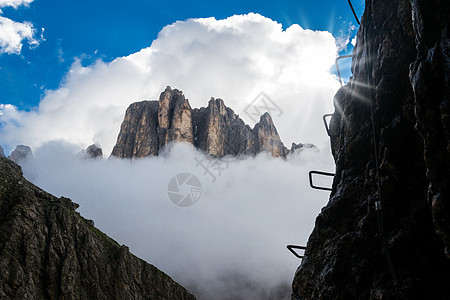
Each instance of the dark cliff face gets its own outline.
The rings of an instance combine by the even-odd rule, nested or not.
[[[217,157],[222,157],[226,155],[253,155],[263,151],[267,151],[276,157],[285,157],[289,151],[283,144],[269,114],[264,114],[253,129],[247,125],[234,112],[231,108],[226,107],[222,99],[211,99],[206,107],[192,109],[181,91],[168,87],[160,96],[159,101],[144,101],[131,104],[126,112],[116,144],[111,155],[122,158],[139,158],[158,155],[165,145],[171,142],[187,142],[192,144],[197,148]]]
[[[417,56],[415,60],[410,66],[410,80],[414,92],[417,123],[417,128],[424,144],[424,160],[426,165],[428,180],[430,184],[428,190],[428,200],[432,207],[433,219],[437,232],[444,242],[447,256],[450,260],[450,130],[450,3],[446,1],[425,1],[412,1],[413,26],[417,43]]]
[[[23,178],[20,167],[7,158],[0,158],[0,299],[196,299],[189,292],[158,269],[131,254],[126,246],[121,246],[94,227],[94,223],[81,217],[75,210],[79,206],[67,198],[57,198],[36,187]]]
[[[331,139],[332,152],[336,163],[336,173],[329,202],[317,218],[315,227],[308,241],[305,257],[295,275],[293,283],[293,299],[442,299],[450,296],[449,226],[450,222],[449,197],[450,144],[449,73],[449,1],[367,0],[352,64],[353,77],[346,86],[340,89],[334,98],[336,110],[330,124],[331,133],[338,136]],[[375,208],[375,202],[379,201],[374,145],[377,151],[382,209],[380,219]],[[370,102],[372,103],[375,138],[375,143],[372,131]],[[378,223],[383,226],[381,234]]]

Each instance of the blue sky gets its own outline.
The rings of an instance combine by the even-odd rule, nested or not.
[[[52,1],[36,0],[27,6],[20,6],[16,9],[11,7],[2,7],[2,16],[18,22],[30,22],[35,26],[37,39],[45,28],[39,46],[30,48],[25,43],[20,54],[0,54],[0,103],[12,104],[23,110],[33,109],[43,96],[45,90],[56,89],[76,58],[80,58],[83,65],[88,65],[99,59],[108,62],[117,57],[129,55],[149,46],[163,27],[174,22],[191,18],[213,17],[221,19],[237,14],[258,13],[282,24],[284,30],[293,24],[298,24],[304,28],[331,32],[335,38],[348,34],[349,26],[355,22],[347,1],[294,1],[290,0],[274,1],[225,1],[221,2],[205,1],[144,1],[132,0],[128,1],[78,0]],[[352,1],[359,16],[363,11],[363,0]],[[351,45],[342,53],[351,51]]]

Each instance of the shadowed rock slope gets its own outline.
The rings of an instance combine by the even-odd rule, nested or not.
[[[293,283],[293,299],[450,299],[450,258],[449,254],[450,214],[449,206],[450,152],[450,127],[449,82],[450,76],[449,1],[429,0],[367,0],[353,55],[352,69],[354,76],[335,96],[335,112],[330,124],[332,152],[336,163],[336,174],[329,202],[317,218],[315,227],[308,241],[305,257],[295,275]],[[383,234],[379,231],[375,203],[378,199],[374,145],[378,154],[382,206]],[[375,129],[375,143],[372,134],[370,102],[372,103]],[[392,263],[392,273],[388,261]]]
[[[83,218],[74,210],[79,206],[67,198],[56,198],[35,186],[23,178],[21,168],[11,160],[0,157],[0,299],[187,299],[196,299],[189,292],[158,269],[131,254],[126,246],[121,246],[93,226],[93,222]]]
[[[167,87],[165,91],[161,93],[159,101],[142,101],[131,104],[127,110],[114,148],[111,155],[122,158],[139,158],[158,155],[163,148],[170,142],[187,142],[192,144],[197,148],[217,157],[222,157],[226,155],[253,155],[265,151],[276,157],[284,157],[290,152],[283,144],[269,114],[265,113],[253,129],[244,123],[242,119],[230,108],[226,107],[222,99],[211,99],[206,107],[191,109],[190,104],[181,91]]]

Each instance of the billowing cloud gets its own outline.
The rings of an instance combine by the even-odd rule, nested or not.
[[[40,42],[34,37],[35,31],[32,24],[28,22],[16,22],[10,19],[0,16],[0,53],[17,54],[21,53],[22,46],[25,40],[30,46],[37,46]]]
[[[328,192],[312,190],[308,185],[308,171],[314,168],[327,168],[329,153],[306,150],[287,159],[273,158],[264,153],[252,158],[222,161],[221,172],[211,166],[209,174],[197,163],[202,160],[205,167],[208,158],[188,145],[179,144],[163,156],[148,158],[131,162],[127,160],[85,160],[74,158],[71,146],[53,142],[35,151],[33,160],[24,165],[25,176],[41,187],[58,196],[63,195],[80,204],[79,211],[84,217],[95,220],[95,225],[122,244],[126,244],[134,254],[155,265],[196,294],[199,299],[290,299],[292,277],[300,262],[285,247],[289,244],[304,245],[314,225],[314,219],[327,200]],[[168,183],[179,173],[187,173],[195,175],[200,183],[194,192],[201,198],[191,207],[177,207],[169,198],[168,189],[175,189]],[[182,187],[178,192],[183,195],[190,192]]]
[[[29,144],[33,149],[51,140],[63,140],[83,146],[93,143],[99,143],[106,153],[110,153],[116,139],[125,110],[130,103],[145,99],[157,99],[167,85],[183,90],[193,107],[205,106],[210,97],[221,98],[247,122],[253,124],[258,118],[257,113],[271,110],[272,116],[283,141],[288,145],[292,142],[311,142],[319,145],[327,142],[321,119],[322,114],[332,111],[332,98],[338,86],[335,76],[329,72],[337,53],[335,41],[330,33],[304,29],[295,24],[283,31],[281,24],[257,14],[233,16],[223,20],[211,18],[180,21],[165,27],[149,47],[126,57],[120,57],[109,63],[99,61],[85,67],[80,59],[75,61],[59,89],[47,91],[37,109],[29,112],[8,110],[3,112],[0,140],[10,148],[17,144]],[[258,97],[262,91],[271,99],[265,103]]]

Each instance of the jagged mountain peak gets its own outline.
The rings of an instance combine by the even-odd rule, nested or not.
[[[28,158],[33,156],[32,151],[30,147],[25,145],[17,145],[15,149],[8,158],[17,163],[19,163],[24,160]]]
[[[187,142],[192,144],[197,148],[217,157],[228,155],[254,155],[264,150],[276,157],[280,156],[284,157],[290,152],[282,143],[270,114],[266,113],[261,116],[260,120],[253,129],[249,126],[230,108],[226,106],[223,99],[211,97],[207,107],[196,108],[192,109],[183,92],[168,86],[161,94],[158,101],[144,101],[131,104],[126,112],[117,141],[111,155],[116,157],[127,158],[137,158],[157,155],[170,142]]]
[[[213,107],[220,109],[226,109],[225,103],[224,103],[223,99],[219,98],[217,98],[211,97],[208,103],[208,107],[212,108]]]
[[[272,130],[276,130],[274,123],[271,116],[268,112],[265,112],[264,114],[260,116],[260,119],[258,123],[256,123],[254,128],[259,127],[268,127]]]
[[[97,144],[93,144],[82,150],[76,155],[78,156],[85,159],[98,159],[103,157],[103,152],[101,147]]]

